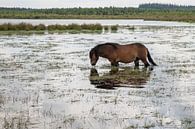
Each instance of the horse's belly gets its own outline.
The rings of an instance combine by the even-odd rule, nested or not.
[[[121,51],[117,53],[119,53],[121,54],[118,54],[118,59],[119,57],[120,62],[125,63],[130,63],[134,61],[136,59],[137,53],[135,50],[131,50],[131,51],[125,47],[126,48],[121,49]]]
[[[130,63],[134,61],[136,59],[134,58],[124,58],[119,60],[121,61],[119,62],[126,63]]]

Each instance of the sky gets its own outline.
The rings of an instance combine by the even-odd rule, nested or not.
[[[195,0],[0,0],[0,7],[16,7],[35,8],[62,8],[81,7],[108,7],[112,6],[117,7],[138,7],[139,4],[144,3],[164,3],[168,4],[187,5],[194,5],[195,7]]]

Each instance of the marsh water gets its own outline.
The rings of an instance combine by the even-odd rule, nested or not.
[[[195,28],[193,25],[183,26],[183,24],[175,26],[174,22],[171,26],[160,26],[136,25],[134,30],[122,27],[116,33],[108,32],[85,34],[80,33],[74,34],[65,33],[21,35],[1,35],[0,40],[0,128],[8,128],[21,129],[25,128],[52,129],[62,128],[73,129],[124,129],[143,128],[159,129],[163,128],[170,129],[191,129],[195,128]],[[133,74],[128,74],[129,83],[124,86],[118,86],[110,88],[98,87],[91,80],[91,73],[93,69],[90,65],[88,53],[93,46],[106,42],[114,42],[124,44],[137,42],[142,43],[148,48],[154,61],[159,65],[152,70],[146,69],[141,65],[138,69],[134,69],[134,64],[120,64],[119,71],[129,71]],[[110,64],[106,59],[100,58],[95,68],[98,76],[103,77],[110,74],[111,69]]]
[[[112,25],[129,26],[175,26],[182,27],[187,26],[185,27],[195,26],[195,24],[182,22],[178,22],[160,21],[146,21],[142,19],[130,19],[132,20],[126,19],[120,19],[122,20],[116,19],[81,19],[1,19],[0,22],[0,24],[7,23],[15,24],[24,23],[29,23],[34,25],[43,24],[47,26],[48,25],[58,24],[62,25],[75,24],[98,24],[96,23],[103,25]]]

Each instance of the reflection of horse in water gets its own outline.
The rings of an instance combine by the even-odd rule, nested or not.
[[[91,65],[95,66],[98,60],[100,56],[101,57],[108,59],[111,63],[112,66],[118,66],[119,64],[119,62],[125,63],[129,63],[134,62],[137,67],[139,66],[139,60],[140,60],[144,63],[145,67],[146,67],[150,66],[149,61],[151,64],[156,66],[156,64],[151,57],[151,56],[147,48],[142,44],[138,43],[123,45],[118,44],[114,43],[104,43],[106,44],[102,44],[98,45],[91,49],[90,53],[89,53]],[[149,62],[147,61],[148,58]]]
[[[90,80],[91,84],[95,85],[97,89],[98,88],[109,89],[113,89],[116,87],[121,87],[138,88],[144,88],[145,83],[146,84],[150,77],[150,71],[148,71],[145,69],[138,69],[126,68],[122,70],[120,70],[116,67],[114,67],[109,71],[111,72],[106,73],[101,76],[99,75],[98,71],[94,68],[91,69],[90,74]]]

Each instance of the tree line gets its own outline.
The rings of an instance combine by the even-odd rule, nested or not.
[[[138,7],[139,8],[127,7],[122,8],[120,7],[107,7],[101,8],[103,7],[95,8],[56,8],[42,9],[20,8],[10,8],[0,7],[0,18],[12,18],[25,19],[23,18],[30,19],[82,19],[138,19],[153,20],[157,20],[178,21],[182,21],[195,22],[195,6],[178,6],[174,5],[158,4],[143,4]]]
[[[1,7],[0,10],[1,14],[17,14],[19,13],[24,15],[27,14],[43,14],[47,15],[51,14],[62,15],[121,15],[130,14],[135,12],[139,12],[142,11],[135,8],[120,8],[116,7],[94,8],[56,8],[44,9],[40,9],[22,8],[5,8]]]
[[[154,3],[151,3],[147,4],[141,4],[140,3],[139,8],[144,9],[151,9],[166,10],[177,10],[180,11],[178,10],[183,11],[195,11],[195,6],[186,5],[182,5],[168,4],[164,4]]]

